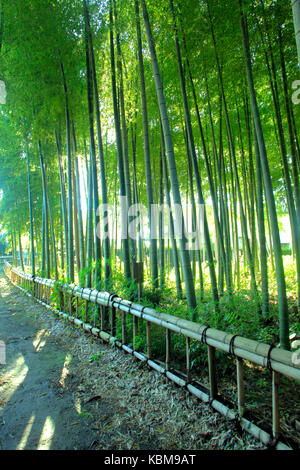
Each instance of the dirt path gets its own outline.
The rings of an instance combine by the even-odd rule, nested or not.
[[[2,277],[0,281],[0,340],[6,344],[6,365],[0,365],[0,449],[88,449],[125,450],[230,449],[253,449],[262,448],[260,444],[245,433],[239,434],[233,425],[204,405],[154,372],[149,371],[135,361],[132,357],[105,345],[55,317],[45,309],[27,297]],[[98,360],[90,362],[95,355]]]

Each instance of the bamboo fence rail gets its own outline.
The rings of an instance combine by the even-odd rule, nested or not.
[[[52,280],[32,276],[14,268],[6,262],[5,267],[6,274],[12,283],[34,298],[40,303],[76,325],[107,342],[113,344],[142,361],[180,386],[185,388],[194,395],[228,418],[237,421],[241,427],[266,445],[281,450],[291,450],[290,443],[280,442],[279,437],[284,440],[280,434],[279,385],[279,378],[281,374],[300,383],[300,365],[295,359],[293,353],[253,340],[202,325],[164,313],[158,312],[153,309],[122,299],[116,295],[70,284],[60,284]],[[269,369],[272,374],[272,432],[265,432],[244,416],[246,408],[243,376],[245,361]],[[237,411],[222,403],[218,390],[215,353],[217,349],[235,357],[236,361]],[[190,343],[191,339],[207,344],[208,356],[209,388],[190,380],[191,364],[191,354]],[[186,338],[186,373],[182,374],[170,369],[170,332],[182,335]],[[151,329],[152,324],[164,328],[166,332],[166,339],[165,343],[166,351],[164,364],[154,360],[152,356]],[[100,306],[99,326],[89,324],[78,318],[78,305],[79,299],[84,300],[87,305],[91,303]],[[135,350],[139,319],[146,322],[146,333],[147,355]],[[133,330],[132,347],[128,345],[126,334],[126,319],[127,315],[133,316]],[[116,338],[116,312],[121,313],[122,342]],[[59,293],[59,310],[51,305],[51,296],[56,288]]]
[[[8,255],[4,256],[0,256],[0,265],[4,265],[6,261],[7,262],[12,262],[13,260],[13,256],[11,255]]]

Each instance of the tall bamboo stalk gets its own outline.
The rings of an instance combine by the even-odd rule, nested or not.
[[[136,29],[137,35],[137,44],[139,64],[139,72],[142,108],[143,126],[144,157],[145,165],[146,185],[148,209],[148,214],[150,229],[150,258],[151,264],[152,284],[154,288],[158,287],[158,273],[157,250],[157,245],[156,238],[152,237],[155,225],[155,216],[152,211],[153,197],[152,176],[150,156],[149,128],[148,123],[148,116],[146,92],[145,84],[144,69],[142,46],[140,20],[138,0],[135,0]]]
[[[28,185],[29,210],[30,222],[30,232],[31,254],[31,270],[32,276],[35,276],[35,255],[34,236],[33,215],[32,201],[31,186],[30,170],[29,153],[28,147],[27,146],[26,155],[27,163]]]
[[[115,63],[114,40],[114,33],[113,28],[114,24],[113,19],[112,2],[110,2],[110,46],[111,68],[112,91],[113,97],[114,117],[116,137],[118,161],[120,188],[121,210],[122,229],[121,234],[123,257],[125,279],[131,279],[130,258],[128,238],[128,228],[126,196],[126,192],[124,172],[124,167],[122,145],[122,140],[120,122],[120,117],[118,107],[116,79]]]
[[[65,98],[66,127],[67,133],[67,160],[68,200],[68,265],[68,276],[71,282],[75,281],[74,280],[74,257],[73,228],[73,205],[72,182],[72,171],[71,148],[71,135],[70,122],[69,101],[67,84],[64,69],[62,61],[60,64],[61,68],[63,83]]]
[[[300,0],[291,0],[292,7],[293,13],[294,26],[295,32],[296,42],[298,54],[298,64],[300,64]]]
[[[88,3],[84,0],[84,7],[89,45],[91,62],[92,76],[94,95],[97,131],[98,149],[98,154],[100,165],[101,194],[102,196],[102,218],[106,221],[106,225],[103,227],[104,241],[104,273],[105,289],[109,289],[111,274],[110,243],[109,235],[108,212],[104,206],[108,204],[107,187],[105,169],[105,164],[103,148],[103,143],[101,125],[101,119],[99,101],[99,95],[96,70],[95,59],[93,44],[92,34],[89,15]]]
[[[197,306],[196,299],[193,276],[192,273],[189,253],[187,249],[187,240],[185,234],[185,225],[182,210],[182,206],[177,173],[174,151],[165,99],[160,75],[154,42],[147,9],[145,0],[141,0],[143,14],[151,60],[155,83],[162,124],[170,177],[174,204],[176,204],[180,209],[180,213],[178,219],[178,226],[182,232],[179,243],[184,279],[188,304],[194,315]]]
[[[251,105],[255,128],[258,144],[262,170],[265,185],[266,197],[268,205],[270,218],[271,228],[276,270],[278,294],[279,317],[280,331],[280,343],[282,348],[289,350],[290,346],[289,341],[289,331],[288,308],[286,293],[286,287],[280,239],[278,223],[274,196],[267,155],[259,110],[257,102],[252,71],[251,59],[247,25],[245,16],[243,12],[242,0],[239,0],[241,25],[246,66],[246,70],[250,95]]]

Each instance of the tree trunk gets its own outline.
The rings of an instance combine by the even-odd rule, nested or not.
[[[298,64],[300,64],[300,0],[291,0],[292,5],[293,15],[295,33],[296,41],[298,56]]]
[[[94,129],[93,99],[93,88],[92,73],[90,57],[90,48],[88,34],[88,21],[85,7],[85,45],[86,59],[87,81],[88,112],[89,120],[90,146],[90,155],[93,173],[92,175],[93,191],[94,215],[94,225],[95,259],[96,263],[95,268],[95,287],[98,288],[101,277],[101,256],[100,233],[99,201],[99,196],[97,175],[96,156]],[[84,0],[84,4],[86,8],[86,3]]]
[[[84,0],[84,4],[86,21],[90,52],[92,75],[94,93],[96,121],[97,129],[98,151],[100,166],[101,193],[102,199],[102,218],[107,224],[103,226],[104,246],[104,275],[105,289],[109,290],[110,286],[111,276],[110,243],[109,235],[108,212],[104,206],[108,204],[107,189],[105,169],[101,123],[101,119],[99,101],[99,96],[96,71],[94,50],[93,46],[92,33],[90,25],[89,12],[87,2]]]
[[[79,172],[78,157],[76,157],[75,160],[75,169],[76,181],[77,203],[78,222],[79,232],[79,241],[80,251],[81,269],[85,269],[85,262],[84,241],[83,225],[82,214],[82,205],[81,196],[80,181]]]
[[[211,30],[215,53],[219,79],[224,109],[226,124],[227,136],[228,134],[229,148],[232,159],[237,193],[240,211],[240,216],[243,235],[244,240],[246,248],[248,263],[250,271],[251,279],[251,288],[253,293],[256,294],[257,290],[256,283],[254,268],[253,259],[248,236],[246,219],[244,210],[242,197],[239,178],[237,164],[235,149],[229,117],[223,82],[222,72],[221,68],[218,54],[217,49],[217,45],[215,36],[213,24],[211,15],[209,2],[207,1],[208,12]]]
[[[136,27],[137,35],[137,41],[139,65],[139,71],[141,95],[143,126],[144,156],[145,165],[146,185],[148,210],[148,214],[150,229],[150,256],[151,266],[152,282],[153,288],[158,288],[158,274],[157,251],[157,242],[155,238],[151,236],[153,233],[155,225],[155,216],[152,210],[153,198],[150,152],[148,116],[146,92],[145,83],[143,57],[140,22],[139,7],[138,0],[135,0]]]
[[[168,162],[174,204],[176,204],[180,209],[180,213],[178,222],[178,226],[182,232],[179,242],[184,277],[186,290],[187,299],[189,307],[192,311],[193,317],[195,319],[197,303],[196,300],[194,284],[191,267],[189,253],[187,249],[187,242],[185,234],[185,227],[182,210],[182,206],[175,160],[174,151],[170,128],[166,105],[162,85],[155,48],[145,0],[141,0],[146,31],[151,58],[152,66],[154,77],[162,124]]]
[[[175,237],[174,222],[171,210],[171,203],[169,183],[168,178],[168,174],[166,160],[164,149],[162,154],[163,160],[163,169],[165,186],[166,196],[166,202],[169,209],[169,238],[171,238],[172,248],[173,261],[175,274],[176,286],[177,295],[178,299],[182,299],[182,290],[179,263],[177,246]]]
[[[29,158],[29,154],[28,147],[26,152],[27,162],[28,183],[29,210],[30,220],[30,232],[31,252],[31,270],[32,276],[35,276],[35,258],[34,237],[33,216],[32,200],[31,189],[30,168]]]
[[[71,149],[71,137],[70,122],[69,107],[68,92],[63,63],[61,61],[61,67],[63,82],[65,97],[66,126],[67,132],[67,154],[68,194],[68,249],[69,253],[68,258],[68,277],[71,282],[74,282],[74,270],[73,231],[73,205],[72,196],[73,198],[72,189],[72,172]]]
[[[246,70],[250,95],[252,112],[254,121],[259,150],[263,177],[265,185],[266,197],[269,209],[271,227],[277,279],[278,297],[279,312],[280,336],[280,342],[281,348],[290,350],[289,337],[289,331],[288,308],[286,293],[286,288],[280,238],[276,209],[267,155],[264,138],[253,80],[251,59],[248,35],[248,30],[245,17],[242,8],[242,0],[239,0],[244,52],[246,64]]]
[[[39,140],[38,144],[39,150],[40,162],[42,175],[43,193],[43,197],[44,219],[44,233],[45,239],[44,237],[45,243],[45,260],[46,276],[49,280],[50,276],[50,260],[49,237],[49,224],[47,199],[47,195],[46,180],[45,171],[42,153],[41,148],[41,141]]]
[[[126,192],[124,172],[124,168],[122,146],[122,141],[120,123],[120,119],[118,107],[116,82],[115,63],[114,41],[113,24],[112,2],[110,2],[110,42],[111,64],[111,69],[112,91],[113,97],[114,117],[117,147],[118,163],[119,173],[120,189],[121,211],[122,230],[121,235],[123,255],[124,269],[125,279],[131,279],[130,260],[128,237],[128,224],[127,215]]]
[[[86,239],[87,252],[86,259],[86,266],[87,270],[86,279],[86,287],[90,288],[92,283],[92,273],[91,273],[93,258],[93,192],[92,173],[93,169],[92,168],[91,156],[90,158],[88,176],[88,201],[87,222],[88,220]]]
[[[265,224],[264,215],[263,189],[262,174],[259,151],[255,130],[254,131],[254,144],[255,150],[256,172],[257,196],[257,219],[259,236],[260,252],[261,279],[262,301],[262,317],[267,318],[269,311],[269,303],[268,280],[267,253],[266,246]]]
[[[59,177],[60,182],[61,202],[62,214],[64,230],[64,236],[66,252],[66,261],[67,267],[69,263],[68,236],[68,220],[67,211],[66,194],[63,169],[62,162],[61,150],[60,139],[55,130],[55,135],[57,150],[58,157]],[[61,249],[63,250],[63,245]]]

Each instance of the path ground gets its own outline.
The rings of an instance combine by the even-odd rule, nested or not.
[[[0,450],[28,449],[33,450],[37,449],[160,450],[245,449],[261,449],[262,445],[245,433],[240,434],[233,424],[187,393],[154,372],[149,370],[124,353],[100,342],[61,320],[11,285],[6,278],[0,277],[0,340],[6,344],[6,365],[0,365]],[[95,355],[99,360],[89,362]]]

